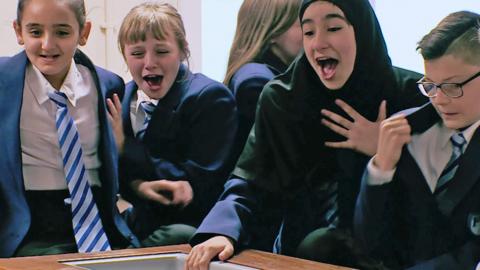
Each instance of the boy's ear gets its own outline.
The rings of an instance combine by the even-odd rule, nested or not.
[[[91,23],[90,21],[86,21],[84,26],[80,34],[79,41],[79,45],[83,46],[86,45],[91,29]]]
[[[17,20],[14,20],[13,23],[13,28],[14,28],[17,39],[17,43],[20,45],[24,45],[24,41],[23,39],[21,26],[22,25],[18,24]]]

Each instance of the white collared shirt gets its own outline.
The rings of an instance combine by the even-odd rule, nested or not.
[[[138,134],[136,133],[143,128],[143,125],[146,115],[145,111],[140,107],[140,104],[145,101],[147,102],[151,102],[155,105],[157,105],[159,101],[159,100],[148,97],[143,90],[139,89],[138,89],[135,96],[130,103],[130,115],[132,127],[134,134]]]
[[[457,131],[449,129],[443,125],[443,122],[439,122],[421,134],[412,135],[411,141],[407,146],[410,153],[415,160],[423,175],[432,193],[435,189],[439,177],[451,157],[453,149],[452,145],[449,141],[451,136]],[[379,185],[389,183],[392,179],[396,169],[389,171],[380,171],[373,163],[373,157],[367,165],[368,174],[367,181],[369,185]],[[466,140],[465,150],[466,149],[474,133],[480,124],[480,119],[462,132]]]
[[[65,176],[55,123],[57,107],[55,103],[49,99],[47,93],[55,90],[39,70],[34,66],[30,64],[26,70],[20,121],[20,133],[24,184],[26,190],[58,190],[67,188]],[[73,61],[59,91],[65,93],[69,101],[67,105],[69,112],[73,118],[78,130],[82,146],[84,163],[88,173],[90,184],[100,186],[100,180],[98,171],[101,166],[101,162],[98,156],[98,146],[100,137],[98,114],[98,93],[92,75],[88,69],[81,65],[76,65]]]

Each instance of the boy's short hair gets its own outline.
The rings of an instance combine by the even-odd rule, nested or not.
[[[454,55],[471,64],[480,65],[480,15],[476,13],[468,11],[458,11],[450,14],[440,21],[441,22],[418,42],[417,50],[420,52],[424,60],[430,60],[438,58],[444,55]]]

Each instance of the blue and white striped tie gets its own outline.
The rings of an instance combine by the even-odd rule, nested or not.
[[[454,133],[450,139],[452,146],[452,154],[450,159],[445,168],[442,172],[438,180],[435,190],[435,194],[439,194],[447,188],[450,181],[454,176],[459,164],[460,158],[463,153],[465,144],[466,144],[466,140],[462,133]]]
[[[76,126],[67,108],[67,98],[65,94],[57,91],[48,93],[49,98],[57,104],[56,121],[56,125],[60,149],[62,154],[64,170],[66,177],[67,184],[70,194],[72,217],[73,229],[77,245],[78,251],[82,253],[89,252],[104,251],[111,250],[110,245],[102,224],[94,198],[91,190],[83,160],[81,144]]]
[[[152,114],[156,107],[152,102],[144,101],[143,100],[140,104],[145,113],[145,116],[142,128],[136,133],[136,137],[142,140],[148,126],[150,120],[152,116]]]

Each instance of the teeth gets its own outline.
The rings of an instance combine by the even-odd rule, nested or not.
[[[324,59],[319,59],[318,58],[317,63],[322,66],[336,64],[334,63],[339,63],[337,62],[339,61],[333,58],[322,58]]]

